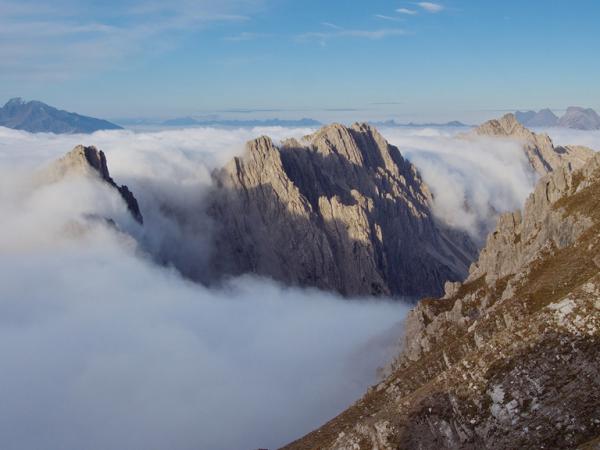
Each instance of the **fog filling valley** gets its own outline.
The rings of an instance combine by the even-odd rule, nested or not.
[[[108,449],[245,449],[283,445],[318,426],[355,401],[376,378],[376,371],[396,353],[408,304],[395,300],[342,299],[337,295],[311,289],[292,288],[251,276],[239,277],[217,288],[190,281],[188,275],[201,280],[212,248],[211,224],[204,213],[204,197],[211,185],[210,172],[242,152],[246,141],[265,133],[275,140],[302,136],[314,130],[277,128],[232,130],[205,128],[148,132],[113,131],[82,135],[33,134],[0,128],[0,361],[0,432],[3,450],[38,448],[51,450]],[[470,232],[480,243],[494,223],[497,213],[520,208],[536,180],[518,144],[480,138],[467,140],[445,129],[388,129],[381,129],[383,135],[417,166],[435,196],[434,211],[441,221]],[[135,223],[118,193],[101,182],[74,178],[48,185],[35,184],[34,172],[79,144],[92,145],[105,151],[111,176],[120,184],[127,184],[140,203],[145,225]],[[580,142],[598,149],[600,136],[590,133],[578,136]],[[82,219],[89,216],[112,217],[118,226]]]

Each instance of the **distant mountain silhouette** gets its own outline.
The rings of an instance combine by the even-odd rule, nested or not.
[[[452,121],[444,123],[417,123],[413,122],[405,123],[399,123],[394,120],[386,120],[388,121],[370,122],[371,125],[379,127],[468,127],[470,126],[459,121]]]
[[[58,134],[79,133],[90,133],[100,130],[109,130],[122,129],[121,127],[110,122],[69,112],[55,108],[39,101],[30,101],[26,102],[20,98],[13,98],[6,103],[0,110],[0,126],[36,133],[39,132],[50,132]]]
[[[517,111],[515,115],[517,119],[522,125],[530,127],[558,127],[585,130],[595,130],[600,129],[600,117],[592,108],[573,107],[569,107],[563,116],[559,118],[549,109],[543,109],[538,112],[532,111],[524,111],[526,112]]]
[[[316,127],[321,126],[321,122],[308,118],[304,118],[297,120],[274,119],[254,120],[219,119],[195,119],[191,117],[183,117],[167,120],[162,122],[161,125],[166,126],[215,126],[238,127],[270,126],[293,127]]]

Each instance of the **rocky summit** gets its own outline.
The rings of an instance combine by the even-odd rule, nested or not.
[[[107,184],[119,192],[129,211],[135,220],[141,224],[143,219],[137,200],[127,186],[124,185],[118,186],[110,175],[107,165],[106,158],[104,152],[92,146],[87,147],[79,145],[61,158],[55,161],[39,173],[37,179],[39,183],[56,182],[68,176],[88,176],[96,178]]]
[[[550,137],[546,134],[537,134],[527,129],[519,122],[514,114],[507,114],[501,118],[488,121],[473,130],[474,135],[510,139],[520,142],[531,166],[539,175],[543,176],[556,169],[566,164],[570,164],[574,168],[582,167],[589,158],[595,153],[587,147],[570,145],[555,147]]]
[[[290,450],[301,449],[387,450],[396,449],[449,449],[596,448],[600,440],[600,313],[600,154],[595,154],[584,166],[575,170],[568,164],[541,178],[522,210],[502,215],[464,283],[447,283],[443,298],[422,300],[406,319],[403,351],[389,368],[387,377],[345,412],[316,431],[286,447]]]
[[[325,127],[301,140],[287,140],[276,146],[267,136],[248,142],[245,155],[234,159],[225,167],[214,174],[217,187],[210,212],[217,225],[217,242],[213,266],[219,275],[251,273],[267,276],[289,284],[333,290],[348,296],[375,295],[415,296],[440,294],[446,281],[463,279],[477,251],[467,235],[445,227],[434,218],[431,209],[432,195],[415,167],[409,162],[373,128],[366,124],[355,124],[349,127],[336,124]]]

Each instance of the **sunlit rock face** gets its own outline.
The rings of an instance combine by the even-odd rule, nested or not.
[[[130,213],[137,222],[143,223],[143,217],[136,199],[126,185],[118,186],[110,175],[107,164],[106,158],[104,152],[92,146],[87,147],[79,145],[64,156],[55,161],[38,173],[37,178],[39,182],[56,182],[66,177],[79,176],[90,177],[98,179],[107,184],[116,190],[125,202]]]
[[[600,311],[600,155],[596,154],[581,168],[575,171],[568,164],[541,178],[522,210],[502,215],[465,283],[447,283],[444,298],[422,300],[408,315],[405,326],[404,350],[388,369],[388,376],[345,412],[316,431],[289,445],[286,449],[430,449],[596,448],[600,439],[600,421],[597,416],[600,405]]]
[[[582,167],[593,154],[593,150],[582,146],[563,146],[555,147],[548,134],[537,134],[527,129],[519,122],[514,114],[507,114],[501,118],[487,121],[473,131],[476,135],[483,136],[496,137],[519,140],[523,144],[523,149],[533,169],[541,176],[545,175],[565,164],[569,164],[574,168]]]
[[[292,284],[334,290],[348,296],[371,295],[421,296],[440,294],[446,281],[463,279],[475,254],[474,246],[466,234],[447,229],[434,218],[431,209],[432,195],[415,167],[409,162],[373,128],[365,124],[355,124],[349,128],[334,123],[301,140],[287,140],[276,146],[267,136],[248,142],[245,153],[214,174],[217,186],[211,212],[217,224],[218,234],[213,268],[220,274],[256,273]]]

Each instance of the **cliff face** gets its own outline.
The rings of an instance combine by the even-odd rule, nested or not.
[[[119,186],[115,183],[108,170],[105,154],[92,146],[86,147],[79,145],[38,174],[38,181],[43,183],[48,182],[56,182],[68,176],[87,176],[96,177],[117,190],[127,206],[134,219],[141,224],[143,219],[137,200],[126,185]]]
[[[600,284],[600,155],[595,155],[584,167],[574,171],[566,166],[542,178],[527,201],[524,210],[502,216],[465,283],[448,283],[444,298],[422,300],[407,318],[404,351],[389,369],[389,375],[348,410],[321,428],[287,447],[291,449],[454,449],[577,448],[598,440],[600,433]]]
[[[524,127],[517,119],[514,114],[507,114],[501,118],[488,121],[474,130],[474,134],[481,136],[497,137],[517,140],[521,142],[525,153],[532,167],[541,177],[566,164],[570,164],[574,168],[582,167],[593,154],[593,150],[582,146],[563,146],[555,147],[548,134],[536,134]]]
[[[388,144],[376,130],[365,124],[356,124],[349,128],[339,125],[328,126],[298,142],[294,140],[285,141],[277,148],[269,138],[263,137],[250,142],[243,157],[237,158],[214,175],[218,186],[211,213],[219,227],[214,265],[217,274],[254,273],[269,276],[286,283],[335,290],[345,295],[429,295],[441,292],[445,281],[462,279],[474,257],[474,246],[466,235],[445,229],[433,219],[430,207],[432,198],[415,167],[403,158],[397,148]]]

